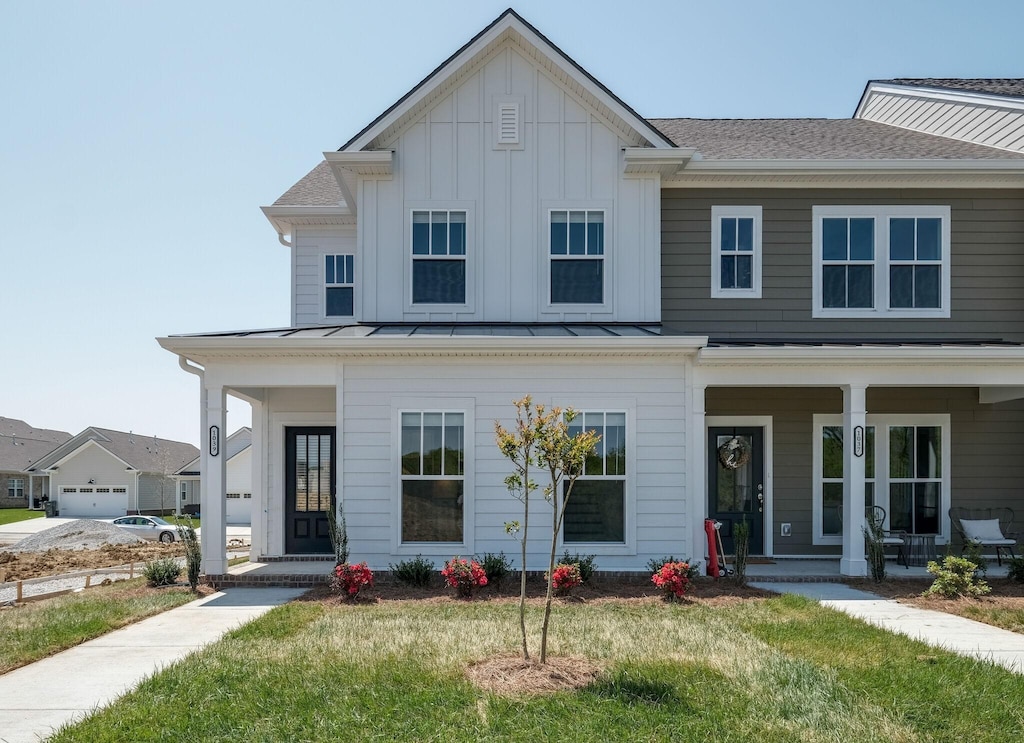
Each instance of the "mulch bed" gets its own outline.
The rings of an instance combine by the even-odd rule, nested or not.
[[[466,670],[466,676],[479,688],[500,695],[513,696],[547,694],[583,688],[596,681],[602,670],[600,666],[586,658],[549,656],[543,666],[535,659],[528,661],[516,654],[503,654],[472,663]]]

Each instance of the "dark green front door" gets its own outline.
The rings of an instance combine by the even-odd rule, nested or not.
[[[332,549],[328,528],[327,511],[331,506],[335,489],[334,460],[335,427],[286,427],[285,432],[286,443],[285,514],[285,548],[287,554],[332,554]]]
[[[736,524],[744,520],[750,524],[749,555],[760,555],[764,553],[764,432],[762,427],[714,427],[709,429],[708,448],[708,517],[723,522],[720,531],[726,554],[734,554],[733,530]],[[749,456],[737,456],[742,452],[749,452]]]

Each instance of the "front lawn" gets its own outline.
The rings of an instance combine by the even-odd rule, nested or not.
[[[189,602],[196,597],[186,588],[153,589],[146,587],[143,578],[92,588],[85,591],[13,607],[0,608],[0,674],[68,648],[147,617]]]
[[[515,650],[517,643],[517,607],[512,600],[460,602],[439,598],[358,604],[302,601],[283,606],[151,679],[117,703],[53,738],[58,741],[184,740],[507,741],[914,741],[935,740],[1006,741],[1020,733],[1022,682],[1020,676],[893,635],[795,596],[770,599],[724,599],[719,603],[668,605],[655,598],[557,602],[551,641],[554,654],[589,657],[605,668],[601,679],[580,691],[504,697],[479,690],[464,675],[468,663]],[[539,624],[540,605],[531,604],[531,627]]]
[[[46,512],[42,511],[30,510],[26,508],[12,508],[10,509],[0,509],[0,526],[27,520],[44,517]]]

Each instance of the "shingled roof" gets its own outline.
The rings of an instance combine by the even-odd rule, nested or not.
[[[899,160],[1024,159],[1024,153],[1016,153],[909,130],[863,119],[650,119],[652,123],[668,136],[679,147],[695,147],[704,160],[792,160],[811,159],[834,160]]]
[[[344,200],[340,187],[327,162],[322,161],[273,203],[274,206],[340,206]]]
[[[142,472],[171,474],[198,456],[199,450],[191,444],[132,433],[94,427],[90,427],[78,434],[37,461],[34,469],[44,469],[51,466],[90,441],[94,441],[115,456],[133,468]]]
[[[71,438],[71,433],[62,431],[34,428],[22,420],[0,417],[0,471],[11,472],[24,472],[35,462],[58,446]]]
[[[875,80],[870,82],[881,84],[888,84],[904,86],[933,88],[1009,97],[1024,97],[1024,79],[1020,78],[895,78],[884,80]]]

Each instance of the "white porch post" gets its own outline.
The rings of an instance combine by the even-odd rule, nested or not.
[[[704,529],[704,519],[707,513],[706,506],[707,435],[706,430],[706,385],[694,378],[691,383],[690,406],[689,416],[690,422],[689,434],[690,444],[687,448],[687,457],[689,473],[688,481],[690,486],[687,496],[687,506],[690,540],[689,559],[694,560],[701,560],[706,572],[707,558],[707,547]]]
[[[843,491],[843,549],[839,572],[846,576],[867,576],[867,564],[864,555],[865,497],[865,463],[864,448],[866,444],[866,385],[843,385],[844,408],[843,413],[843,470],[844,474]],[[855,456],[855,431],[858,427],[862,443],[861,456]]]
[[[221,575],[227,572],[226,537],[226,472],[225,459],[226,395],[223,385],[203,385],[203,430],[201,436],[202,457],[201,466],[202,477],[201,482],[202,552],[203,572],[208,575]],[[211,433],[216,426],[216,453],[211,451]]]
[[[271,491],[266,486],[266,454],[268,450],[267,439],[269,428],[265,423],[265,410],[263,402],[249,399],[251,407],[251,428],[252,432],[251,453],[251,481],[252,491],[250,560],[256,562],[262,557],[268,554],[267,527],[269,505],[266,501]]]
[[[334,467],[335,477],[335,512],[336,518],[340,509],[344,514],[344,387],[344,363],[338,363],[336,369],[336,386],[335,455]]]

